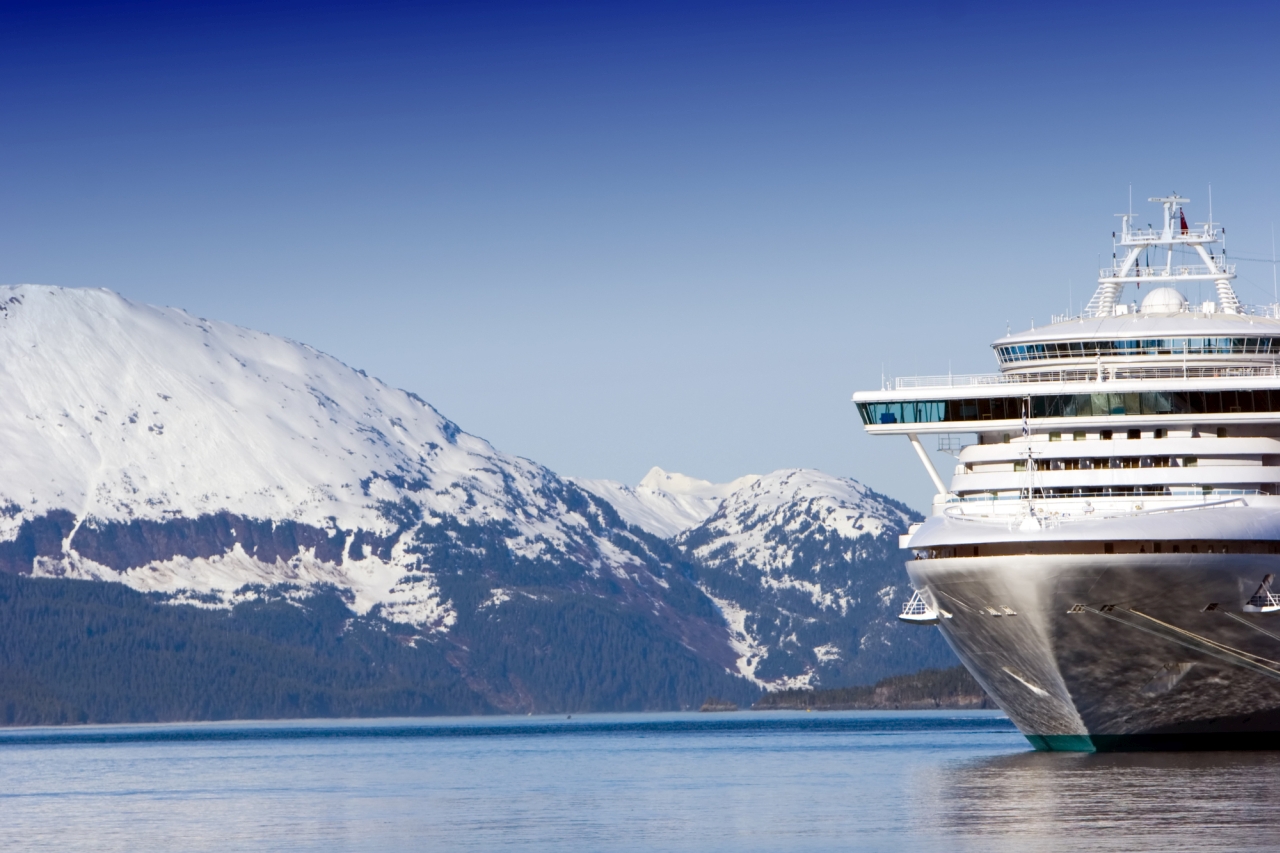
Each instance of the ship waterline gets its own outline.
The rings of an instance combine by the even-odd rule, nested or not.
[[[1164,207],[1164,229],[1134,230],[1123,216],[1115,266],[1101,272],[1098,291],[1083,313],[994,342],[1000,373],[988,378],[901,380],[854,397],[868,433],[908,436],[937,489],[930,516],[902,539],[915,596],[904,610],[903,621],[937,626],[968,669],[1037,748],[1051,750],[1280,748],[1280,598],[1270,587],[1280,568],[1280,401],[1280,372],[1271,341],[1280,341],[1280,306],[1244,307],[1231,286],[1235,270],[1212,247],[1223,235],[1214,222],[1188,227],[1181,197],[1151,199]],[[920,439],[932,432],[957,461],[949,486],[935,468]],[[1176,288],[1200,280],[1212,282],[1218,300],[1193,304]],[[1121,301],[1126,284],[1152,283],[1141,304]],[[1141,262],[1164,250],[1164,265]],[[1186,264],[1190,252],[1204,263]]]

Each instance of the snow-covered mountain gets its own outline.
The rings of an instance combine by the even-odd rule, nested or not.
[[[729,495],[759,480],[757,475],[746,475],[728,483],[718,484],[677,473],[670,473],[654,466],[635,488],[616,481],[569,478],[578,486],[610,502],[623,520],[662,538],[670,538],[697,525],[712,515]]]
[[[709,694],[747,700],[762,686],[863,681],[949,659],[934,631],[899,640],[892,614],[906,587],[896,540],[911,511],[850,480],[794,469],[717,485],[655,468],[634,489],[610,481],[569,480],[467,433],[412,393],[395,389],[305,345],[166,308],[134,304],[109,291],[22,285],[0,289],[0,572],[120,583],[168,601],[221,609],[334,595],[372,630],[387,630],[430,655],[458,704],[515,711],[695,707]]]
[[[223,607],[283,587],[302,595],[319,588],[338,588],[357,614],[370,614],[432,632],[447,632],[468,611],[500,612],[516,586],[549,583],[612,598],[655,614],[681,641],[711,660],[731,655],[719,625],[673,606],[664,567],[587,495],[537,463],[503,453],[461,429],[415,395],[392,388],[308,346],[167,308],[134,304],[111,292],[24,285],[0,288],[0,508],[0,568],[21,573],[114,581],[183,601]],[[442,590],[440,571],[469,561],[485,589]]]

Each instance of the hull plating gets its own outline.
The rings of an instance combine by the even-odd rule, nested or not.
[[[1037,748],[1080,750],[1254,748],[1280,748],[1280,614],[1242,613],[1242,607],[1267,573],[1280,573],[1280,556],[1257,554],[1131,554],[1109,555],[1014,556],[913,560],[906,565],[916,588],[928,590],[937,606],[950,614],[939,626],[962,661]]]

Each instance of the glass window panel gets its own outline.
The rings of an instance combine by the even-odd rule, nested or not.
[[[1141,414],[1169,414],[1172,410],[1172,406],[1168,394],[1159,392],[1144,392],[1140,394]]]

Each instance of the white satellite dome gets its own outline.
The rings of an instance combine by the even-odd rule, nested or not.
[[[1161,287],[1152,291],[1143,299],[1140,311],[1144,313],[1172,314],[1184,311],[1188,305],[1187,301],[1177,289],[1170,287]]]

